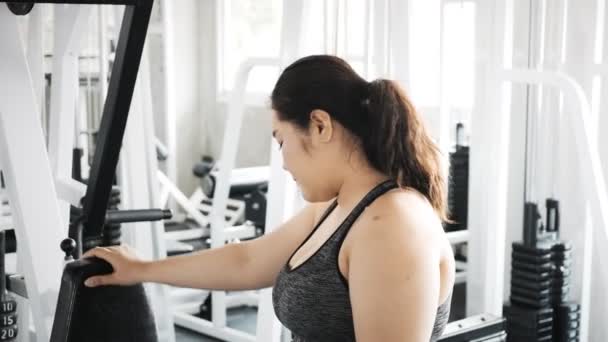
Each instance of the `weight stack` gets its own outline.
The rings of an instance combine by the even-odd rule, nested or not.
[[[554,333],[556,342],[579,342],[580,310],[580,305],[573,303],[564,303],[557,305],[554,311],[554,323],[555,321]]]
[[[450,163],[448,193],[448,206],[450,214],[450,219],[455,222],[445,224],[445,231],[454,231],[466,229],[467,225],[468,198],[469,160],[469,147],[457,145],[455,151],[450,154]]]
[[[517,242],[513,243],[512,260],[510,305],[504,306],[504,313],[508,320],[508,340],[521,342],[534,341],[564,341],[573,342],[578,341],[578,331],[580,316],[580,307],[575,304],[567,303],[570,289],[571,259],[571,246],[565,242],[546,240],[540,242],[535,246],[531,246]]]
[[[505,305],[502,312],[507,319],[507,330],[508,334],[507,341],[552,341],[553,321],[553,309],[550,307],[542,309],[534,309],[526,308],[515,305]]]
[[[556,266],[553,288],[553,297],[552,299],[554,311],[554,334],[556,342],[579,342],[580,313],[580,305],[572,302],[568,302],[569,296],[572,259],[572,248],[570,244],[562,243],[557,243],[552,246],[552,260]]]

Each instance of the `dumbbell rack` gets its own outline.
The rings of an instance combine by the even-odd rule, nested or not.
[[[510,305],[505,305],[503,311],[508,320],[507,327],[510,341],[526,342],[530,341],[547,342],[551,341],[562,342],[579,342],[580,311],[580,305],[568,301],[570,287],[571,245],[557,239],[559,220],[559,212],[557,200],[547,199],[547,222],[546,231],[538,221],[540,216],[536,204],[526,202],[524,214],[525,219],[524,232],[524,242],[513,242],[512,260]]]

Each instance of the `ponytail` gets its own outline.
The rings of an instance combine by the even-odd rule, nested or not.
[[[321,55],[301,58],[286,68],[279,78],[271,95],[272,106],[277,112],[280,119],[289,122],[304,130],[308,129],[310,111],[317,109],[324,110],[353,134],[358,139],[371,166],[395,180],[402,187],[410,187],[417,190],[427,198],[441,219],[446,220],[446,198],[439,151],[427,132],[420,117],[401,88],[392,81],[382,79],[369,83],[358,75],[345,61],[335,56]]]
[[[426,197],[442,220],[447,220],[446,199],[446,191],[439,150],[429,135],[420,117],[400,86],[391,80],[380,79],[369,83],[369,100],[364,100],[364,105],[368,106],[369,126],[367,136],[362,139],[362,146],[365,153],[372,166],[398,182],[399,186],[414,188]]]

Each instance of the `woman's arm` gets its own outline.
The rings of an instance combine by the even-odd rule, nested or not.
[[[295,249],[305,238],[313,227],[315,214],[315,205],[310,205],[303,209],[296,215],[272,232],[256,239],[237,244],[230,244],[220,248],[206,250],[187,255],[178,256],[147,264],[146,277],[143,281],[163,283],[186,287],[225,290],[243,290],[256,289],[273,286],[277,275]]]
[[[309,204],[298,213],[271,233],[254,240],[237,244],[230,244],[219,248],[206,250],[156,261],[141,261],[128,246],[112,247],[98,247],[87,252],[84,257],[97,257],[107,260],[113,267],[114,271],[111,275],[91,277],[86,282],[86,286],[113,285],[127,285],[142,282],[158,282],[183,287],[229,290],[245,290],[262,288],[272,286],[279,272],[295,249],[313,229],[318,209],[327,207],[328,203]]]
[[[348,278],[357,342],[384,341],[388,342],[395,341],[426,342],[430,340],[437,310],[440,290],[440,249],[432,226],[420,226],[420,222],[415,223],[400,214],[375,216],[369,227],[361,227],[353,240],[348,259]]]

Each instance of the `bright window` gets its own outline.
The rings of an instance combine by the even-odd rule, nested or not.
[[[439,106],[440,82],[440,36],[444,34],[444,75],[449,105],[456,109],[468,109],[473,105],[474,69],[475,4],[471,1],[429,0],[410,0],[408,16],[403,18],[408,26],[409,37],[390,37],[393,47],[400,41],[409,42],[409,58],[408,74],[409,84],[405,85],[413,100],[418,106],[435,107]],[[325,53],[337,55],[345,59],[364,77],[372,76],[368,63],[386,58],[390,51],[373,51],[375,34],[371,31],[380,27],[373,22],[380,23],[399,16],[388,16],[386,11],[379,10],[373,0],[308,0],[304,2],[302,35],[300,55]],[[289,0],[226,0],[218,2],[220,7],[218,50],[219,54],[219,67],[218,88],[221,94],[231,90],[239,65],[248,58],[257,57],[279,58],[281,45],[281,27],[284,3],[289,5]],[[252,72],[247,89],[249,94],[268,94],[277,80],[279,69],[271,67],[260,67]],[[402,75],[380,75],[385,77],[401,79]],[[442,9],[445,21],[440,22]]]
[[[218,2],[220,8],[219,29],[219,58],[220,72],[218,80],[218,87],[221,93],[231,90],[234,82],[239,65],[248,58],[261,57],[278,58],[280,49],[282,5],[282,0],[227,0]],[[272,89],[278,76],[278,69],[267,67],[254,69],[250,77],[247,90],[251,92],[267,92]]]
[[[473,105],[474,82],[475,40],[475,4],[471,2],[447,3],[444,8],[444,30],[443,28],[445,55],[445,78],[447,93],[447,100],[450,106],[461,108],[471,108]]]
[[[440,86],[439,82],[440,48],[440,14],[439,1],[435,0],[431,1],[427,0],[412,0],[410,4],[409,33],[409,37],[403,37],[402,39],[409,39],[409,57],[410,61],[409,72],[410,84],[406,86],[410,93],[413,101],[417,106],[433,107],[439,105],[439,92]],[[392,40],[394,45],[399,39],[396,38]]]
[[[229,0],[219,2],[220,9],[218,44],[220,70],[218,80],[218,88],[221,95],[232,90],[238,67],[246,59],[255,57],[278,58],[280,53],[281,27],[283,8],[283,0]],[[369,4],[369,0],[307,0],[305,3],[304,30],[301,42],[301,54],[305,55],[326,53],[335,54],[349,61],[358,72],[365,76],[365,30]],[[247,90],[250,95],[267,95],[277,80],[279,69],[272,67],[256,67],[250,75]]]

